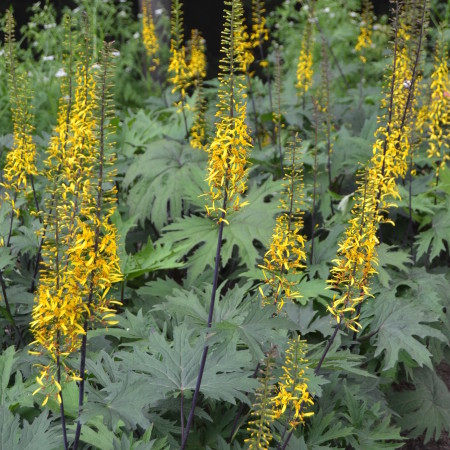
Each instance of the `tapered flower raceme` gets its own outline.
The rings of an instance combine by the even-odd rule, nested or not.
[[[251,40],[247,30],[247,27],[244,22],[242,22],[241,31],[242,38],[237,43],[237,51],[239,54],[240,67],[240,71],[246,74],[249,73],[250,66],[253,62],[255,58],[254,58]]]
[[[188,69],[189,73],[189,77],[195,85],[206,77],[206,67],[205,44],[205,40],[197,29],[193,29],[191,33],[191,38],[189,42]]]
[[[436,48],[434,67],[431,77],[431,96],[430,103],[427,109],[427,117],[424,122],[428,129],[429,138],[428,139],[429,146],[427,152],[429,158],[436,158],[438,161],[435,174],[439,175],[439,171],[450,159],[449,147],[450,143],[450,88],[449,75],[447,63],[447,53],[446,46],[442,44]]]
[[[301,297],[300,293],[295,289],[295,283],[289,280],[289,276],[305,268],[306,255],[305,250],[305,238],[302,234],[303,230],[303,191],[302,168],[298,160],[298,150],[299,140],[292,144],[286,158],[290,165],[285,172],[284,181],[284,191],[281,198],[281,208],[283,212],[277,219],[275,228],[270,247],[264,258],[264,264],[260,266],[263,271],[264,281],[268,288],[260,289],[264,304],[276,304],[278,310],[281,311],[286,300],[291,300]]]
[[[192,30],[191,39],[189,43],[189,53],[188,64],[189,76],[197,92],[197,96],[194,108],[194,122],[190,132],[190,140],[192,147],[200,149],[206,149],[207,134],[206,111],[207,105],[203,90],[203,81],[206,75],[206,67],[205,42],[199,31],[194,29]]]
[[[296,79],[297,80],[296,85],[299,95],[302,95],[308,91],[311,87],[313,83],[313,60],[311,31],[310,27],[307,27],[304,32],[301,47],[300,53],[297,66]]]
[[[54,380],[55,363],[64,365],[64,359],[80,348],[82,338],[86,332],[88,323],[99,321],[107,325],[114,324],[114,302],[108,299],[107,294],[113,284],[121,279],[117,253],[117,239],[115,226],[109,222],[115,208],[115,188],[107,188],[112,182],[112,172],[107,167],[114,163],[114,158],[106,153],[108,129],[108,106],[109,49],[104,59],[101,73],[94,74],[86,62],[80,64],[76,74],[77,85],[73,98],[70,91],[63,95],[58,115],[58,124],[50,143],[46,162],[49,194],[47,208],[50,212],[45,215],[45,239],[43,247],[43,264],[31,326],[38,352],[43,350],[51,356],[53,363],[42,368],[41,380]]]
[[[225,220],[225,215],[230,209],[237,210],[246,203],[240,200],[246,189],[247,161],[251,141],[246,123],[246,109],[244,77],[238,73],[242,66],[242,34],[243,12],[242,6],[239,0],[232,0],[224,2],[231,9],[225,10],[225,26],[222,35],[222,47],[225,54],[220,64],[221,72],[219,76],[220,86],[218,95],[219,99],[215,137],[209,147],[208,180],[210,188],[210,203],[207,207],[207,213],[216,217],[220,216],[219,221]]]
[[[190,83],[190,73],[186,57],[186,50],[183,44],[184,37],[183,26],[183,17],[182,6],[180,0],[175,0],[172,2],[171,27],[170,55],[169,69],[168,70],[170,75],[169,80],[173,86],[172,93],[179,91],[184,99],[188,87]]]
[[[359,326],[358,317],[355,313],[358,305],[370,294],[369,283],[371,276],[376,273],[375,266],[377,262],[376,248],[378,241],[376,234],[378,226],[382,219],[378,205],[379,181],[379,171],[373,168],[365,171],[358,181],[359,186],[355,194],[356,198],[355,204],[352,209],[352,217],[345,232],[345,238],[340,242],[338,250],[338,258],[334,260],[335,266],[331,270],[332,277],[329,282],[333,288],[339,289],[340,293],[335,295],[329,310],[339,324],[342,320],[348,328],[357,331]]]
[[[415,58],[411,50],[413,29],[409,24],[418,22],[410,13],[407,3],[398,23],[397,30],[393,70],[389,92],[381,105],[387,108],[387,113],[380,118],[379,122],[386,121],[387,125],[381,125],[375,134],[376,140],[373,146],[373,155],[363,176],[360,177],[351,219],[343,240],[339,243],[338,258],[334,261],[335,266],[331,271],[332,276],[328,283],[338,290],[329,309],[339,324],[343,322],[349,328],[357,332],[360,326],[358,319],[358,311],[363,300],[370,295],[370,279],[376,272],[377,256],[376,249],[378,242],[376,234],[380,223],[393,222],[383,216],[387,209],[395,205],[395,200],[400,199],[396,180],[406,176],[411,149],[411,125],[417,113],[415,105],[414,89],[418,78],[417,74],[420,49],[417,43]],[[423,34],[424,22],[424,10],[420,22],[421,29],[417,31]],[[410,23],[404,20],[410,17]]]
[[[8,86],[10,94],[10,99],[13,127],[13,145],[11,150],[6,156],[6,160],[3,172],[3,185],[6,189],[5,195],[7,200],[11,203],[13,209],[15,208],[14,199],[17,193],[21,191],[27,193],[30,186],[30,178],[38,173],[36,166],[36,148],[32,137],[34,116],[30,99],[28,83],[26,75],[22,73],[18,73],[18,67],[16,59],[14,29],[15,24],[11,11],[7,11],[6,16],[6,59],[8,74]],[[9,194],[14,191],[13,197]]]
[[[250,39],[253,47],[255,48],[260,46],[269,39],[269,33],[266,24],[264,2],[263,0],[252,0],[252,21],[251,34]]]
[[[152,66],[151,64],[150,70],[154,70],[159,63],[159,59],[155,57],[159,49],[159,44],[157,36],[153,17],[151,0],[143,0],[142,5],[142,31],[143,41],[147,54],[151,60]]]
[[[204,98],[202,86],[200,85],[197,90],[197,97],[196,102],[194,108],[194,122],[192,127],[190,131],[190,142],[192,147],[194,148],[206,150],[207,148],[207,128],[206,113],[207,103],[205,98]]]
[[[286,411],[293,412],[293,414],[288,414],[289,420],[289,426],[294,430],[300,423],[304,423],[304,419],[313,415],[313,412],[304,412],[305,407],[313,405],[313,400],[308,390],[307,379],[305,376],[308,361],[305,357],[306,351],[306,342],[301,340],[300,335],[290,340],[290,344],[286,352],[285,362],[283,366],[283,374],[277,385],[276,394],[272,399],[274,415],[275,418],[280,418]]]
[[[270,426],[274,420],[276,415],[273,411],[272,399],[275,387],[274,382],[274,378],[272,374],[274,367],[274,355],[275,351],[273,348],[265,360],[263,367],[260,371],[259,380],[260,384],[255,394],[255,399],[252,406],[251,420],[249,420],[247,430],[250,434],[249,438],[244,440],[248,446],[249,450],[257,450],[268,449],[272,438],[272,434]]]
[[[363,8],[361,18],[360,31],[355,48],[356,52],[358,52],[361,60],[364,64],[366,62],[366,58],[364,54],[364,50],[372,46],[372,40],[373,18],[373,6],[371,0],[363,0]]]

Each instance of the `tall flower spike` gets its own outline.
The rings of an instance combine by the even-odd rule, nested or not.
[[[275,304],[280,312],[286,300],[292,300],[300,297],[300,293],[294,289],[295,283],[289,280],[290,275],[304,269],[306,260],[305,245],[305,238],[302,234],[303,230],[303,189],[302,166],[299,160],[299,149],[300,139],[296,137],[294,141],[290,143],[285,159],[291,165],[285,170],[284,183],[284,189],[280,202],[280,206],[283,211],[277,219],[275,228],[270,247],[264,258],[264,264],[260,266],[263,271],[264,281],[268,288],[260,289],[264,304]]]
[[[222,35],[222,47],[225,54],[220,63],[220,73],[219,77],[220,85],[218,94],[219,98],[215,137],[209,148],[208,175],[207,179],[210,189],[209,193],[211,202],[206,208],[208,213],[216,218],[220,215],[219,222],[225,219],[225,214],[231,209],[238,210],[245,202],[241,204],[241,196],[246,191],[247,161],[251,141],[246,123],[246,109],[244,76],[239,74],[244,56],[242,48],[243,42],[242,28],[243,24],[243,10],[240,0],[231,0],[224,3],[230,8],[225,10],[225,25]]]
[[[183,44],[184,39],[183,22],[183,14],[181,0],[175,0],[172,2],[171,25],[170,56],[169,68],[168,68],[170,76],[169,79],[173,86],[172,92],[180,91],[183,100],[186,94],[186,90],[189,85],[189,70],[186,58],[186,50]]]
[[[429,138],[429,145],[427,151],[428,158],[436,158],[436,176],[439,177],[439,170],[443,168],[450,159],[449,147],[450,143],[450,130],[449,126],[450,116],[450,88],[449,75],[447,63],[447,49],[443,40],[438,42],[435,54],[435,58],[431,80],[431,97],[426,122],[428,126]]]
[[[252,408],[251,419],[248,423],[247,431],[250,433],[250,437],[244,441],[248,444],[249,450],[259,450],[268,449],[272,438],[272,433],[270,427],[275,417],[272,405],[272,397],[275,388],[274,383],[274,378],[272,374],[274,367],[274,361],[276,349],[273,348],[266,358],[262,369],[260,369],[259,386],[255,394],[255,399]]]
[[[339,289],[342,294],[334,296],[332,305],[328,308],[339,324],[342,320],[348,328],[357,331],[359,326],[356,308],[370,294],[369,283],[370,277],[376,272],[375,267],[377,260],[376,248],[378,241],[376,234],[379,224],[382,220],[377,201],[378,192],[378,170],[373,168],[365,171],[359,178],[355,204],[352,209],[352,217],[345,232],[345,238],[339,245],[338,258],[334,260],[335,266],[331,270],[332,278],[328,281],[333,288]]]
[[[8,74],[8,86],[10,94],[10,99],[13,127],[13,146],[11,150],[7,155],[3,173],[3,186],[8,190],[5,194],[6,198],[11,204],[14,210],[14,199],[18,192],[22,191],[27,194],[30,186],[29,182],[29,178],[37,175],[36,160],[36,148],[32,138],[34,115],[29,90],[29,85],[26,74],[19,72],[16,57],[14,28],[15,22],[11,11],[9,9],[6,13],[6,63]],[[14,191],[14,198],[11,199],[9,191]]]
[[[269,37],[269,33],[266,24],[264,2],[263,0],[252,0],[252,24],[250,40],[254,48],[259,47],[266,41],[268,41]]]
[[[297,66],[296,80],[297,78],[296,86],[299,96],[303,95],[312,87],[314,74],[313,69],[312,36],[312,29],[308,21],[308,23],[305,28],[303,35],[300,53]]]
[[[291,341],[286,352],[285,362],[283,366],[283,374],[277,385],[276,394],[272,399],[274,417],[278,419],[288,411],[289,429],[295,429],[300,423],[304,423],[304,419],[313,415],[313,412],[303,412],[306,407],[313,405],[313,400],[308,390],[307,379],[305,376],[305,371],[308,361],[305,357],[306,351],[306,341],[302,341],[300,335],[290,340]]]
[[[340,242],[335,267],[331,269],[330,285],[340,291],[335,295],[329,310],[339,323],[343,322],[348,328],[356,332],[361,327],[358,321],[361,302],[370,295],[370,279],[376,273],[377,255],[376,249],[378,242],[376,233],[380,223],[393,222],[384,217],[384,212],[394,205],[394,201],[400,198],[397,186],[397,178],[405,176],[407,169],[407,159],[410,153],[410,142],[411,126],[415,113],[414,89],[417,79],[417,68],[421,47],[421,39],[425,22],[425,9],[415,9],[407,1],[402,12],[397,2],[395,25],[395,43],[393,67],[389,91],[382,103],[388,110],[378,121],[385,122],[375,133],[376,141],[373,146],[373,155],[366,170],[359,177],[355,204],[352,210],[352,217],[346,230],[344,239]],[[412,52],[412,26],[420,23],[419,38],[414,50],[416,54]]]
[[[46,164],[49,187],[48,210],[52,212],[45,216],[45,238],[43,252],[43,267],[30,326],[35,338],[34,343],[39,350],[44,350],[52,357],[52,363],[41,368],[41,380],[55,382],[55,365],[63,364],[66,357],[79,349],[87,330],[87,322],[99,321],[107,325],[113,324],[114,308],[106,295],[113,283],[121,280],[117,254],[116,230],[109,220],[115,209],[115,188],[106,188],[111,182],[113,173],[107,168],[115,161],[106,151],[109,130],[108,93],[108,82],[110,67],[108,46],[103,62],[103,69],[96,82],[87,58],[79,64],[76,75],[77,83],[73,101],[69,83],[64,85],[55,133],[50,142]]]
[[[373,16],[373,3],[369,0],[363,0],[361,17],[360,32],[358,36],[357,42],[355,46],[355,51],[359,53],[359,57],[364,64],[367,60],[364,54],[364,50],[371,47],[372,43]]]
[[[143,41],[147,54],[151,61],[150,71],[155,70],[157,65],[159,65],[159,58],[154,58],[159,49],[159,44],[156,32],[153,16],[151,0],[143,0],[142,5],[142,31]]]
[[[194,108],[194,122],[190,132],[190,140],[192,147],[200,149],[206,149],[207,133],[206,126],[207,126],[205,117],[207,105],[203,90],[203,81],[206,75],[205,41],[198,30],[193,29],[189,43],[189,52],[188,65],[189,75],[196,90],[197,96]]]

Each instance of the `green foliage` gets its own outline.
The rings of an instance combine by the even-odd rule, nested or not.
[[[161,1],[153,0],[154,19],[160,43],[160,64],[154,72],[148,72],[140,22],[130,1],[75,0],[76,10],[69,11],[73,19],[73,47],[83,42],[78,30],[86,12],[92,44],[89,64],[95,61],[103,40],[114,41],[117,50],[114,101],[113,133],[118,211],[111,218],[119,233],[118,250],[123,279],[107,296],[119,301],[116,325],[87,330],[87,363],[80,450],[168,450],[178,448],[192,402],[204,348],[208,345],[208,355],[187,449],[243,450],[255,396],[259,364],[270,354],[274,359],[274,390],[281,375],[288,340],[299,335],[308,342],[307,387],[314,396],[313,416],[293,432],[287,450],[347,449],[374,450],[400,448],[408,438],[422,437],[419,446],[450,432],[450,393],[441,369],[449,359],[450,317],[448,260],[450,241],[450,171],[447,164],[435,178],[436,159],[426,158],[427,139],[414,131],[413,175],[397,181],[401,198],[384,215],[396,225],[383,224],[378,235],[376,274],[361,309],[361,333],[355,334],[340,329],[324,361],[320,360],[336,326],[327,309],[337,292],[327,282],[355,201],[356,173],[371,157],[389,53],[392,34],[386,17],[377,17],[364,66],[353,51],[362,21],[360,0],[283,1],[267,15],[270,41],[253,51],[257,60],[251,67],[251,89],[247,89],[247,119],[254,143],[248,166],[248,188],[241,198],[249,204],[226,215],[218,272],[218,285],[211,326],[207,327],[219,226],[206,212],[208,187],[206,171],[208,151],[193,149],[185,137],[185,122],[167,80],[169,16]],[[33,281],[40,245],[41,216],[34,215],[32,191],[14,200],[20,213],[12,218],[4,187],[0,185],[0,449],[63,449],[60,410],[55,391],[48,398],[36,380],[40,364],[49,364],[48,356],[27,354],[32,338],[28,330],[39,276]],[[36,3],[30,8],[28,24],[22,27],[16,60],[32,86],[30,101],[36,114],[33,136],[37,149],[36,201],[42,206],[51,194],[43,176],[45,151],[53,134],[61,85],[62,56],[68,44],[58,9],[50,1]],[[274,305],[262,305],[259,289],[264,284],[261,264],[272,238],[282,187],[278,130],[283,160],[288,141],[297,133],[302,142],[298,152],[304,167],[304,228],[296,233],[305,236],[306,270],[287,276],[301,296],[288,300],[280,314]],[[0,60],[0,168],[14,145],[4,56]],[[79,364],[79,355],[70,356],[61,381],[70,444],[78,415],[79,381],[69,377]],[[300,99],[295,88],[298,53],[305,28],[310,30],[314,80],[311,90]],[[215,128],[218,80],[214,77],[204,82],[208,134]],[[433,0],[430,19],[440,27],[430,26],[427,46],[431,49],[450,9]],[[198,93],[195,86],[187,87],[185,111],[188,129],[193,124]],[[292,429],[278,418],[270,424],[273,450]],[[432,56],[430,51],[419,70],[425,86],[430,80]],[[273,84],[277,47],[281,62],[281,93]],[[324,73],[329,77],[329,118],[323,106],[325,89]],[[274,128],[274,115],[279,95],[281,130]],[[442,29],[443,40],[450,41],[449,29]],[[185,2],[184,10],[196,11],[191,2]],[[332,146],[328,175],[328,140]],[[209,61],[209,73],[215,72],[215,62]],[[429,101],[424,93],[418,104]]]
[[[400,424],[403,430],[410,431],[409,435],[415,437],[425,433],[425,444],[433,438],[438,440],[442,430],[449,431],[450,425],[450,394],[446,385],[432,369],[425,367],[415,369],[413,375],[414,389],[407,389],[402,392],[391,392],[391,404],[394,411],[401,415]]]
[[[0,408],[0,447],[5,449],[18,450],[30,450],[38,448],[45,448],[51,450],[55,450],[60,448],[60,433],[49,418],[47,412],[42,412],[31,424],[25,420],[21,426],[20,416],[11,413],[8,408],[2,405]]]

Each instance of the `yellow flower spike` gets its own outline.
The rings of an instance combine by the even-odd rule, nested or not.
[[[275,303],[279,312],[285,303],[284,299],[291,299],[301,297],[297,291],[291,291],[292,283],[288,281],[288,275],[303,270],[306,259],[305,246],[305,238],[300,234],[303,227],[303,214],[301,208],[303,204],[303,191],[302,168],[298,155],[300,140],[296,138],[291,144],[285,159],[291,165],[285,170],[284,189],[280,202],[280,207],[284,210],[277,219],[275,228],[270,246],[264,258],[264,264],[260,266],[263,270],[264,282],[270,286],[270,294],[263,299],[264,303]]]
[[[263,0],[252,0],[252,23],[250,39],[252,47],[256,48],[262,46],[263,43],[269,39],[269,33],[266,24],[264,2]],[[260,64],[263,68],[268,65],[268,61],[261,61]]]
[[[107,151],[105,135],[109,132],[107,122],[110,107],[108,97],[101,97],[107,91],[110,49],[108,45],[101,61],[106,71],[91,73],[90,66],[80,63],[75,67],[69,64],[65,68],[68,80],[63,80],[62,92],[55,131],[50,141],[45,162],[48,191],[44,228],[41,233],[46,235],[42,249],[42,266],[30,326],[35,339],[33,345],[50,356],[52,364],[41,369],[40,379],[47,390],[51,386],[61,392],[61,379],[55,375],[55,366],[65,367],[65,359],[79,350],[85,330],[86,321],[101,321],[102,311],[111,304],[105,296],[113,283],[121,280],[116,241],[116,228],[108,221],[115,208],[116,189],[107,189],[113,182],[113,171],[108,170],[115,160]],[[71,101],[65,100],[66,95]]]
[[[358,36],[357,42],[355,46],[355,50],[359,55],[360,60],[365,64],[367,60],[364,54],[364,50],[372,46],[372,40],[373,18],[373,3],[369,0],[363,0],[361,17],[360,32]]]
[[[143,42],[148,56],[151,60],[151,65],[149,69],[151,71],[155,70],[157,65],[159,65],[159,59],[155,57],[159,49],[159,45],[154,22],[153,17],[152,7],[151,0],[143,0],[142,5],[142,32]]]
[[[290,340],[289,346],[286,352],[285,363],[282,368],[284,372],[277,386],[276,394],[272,399],[273,409],[274,413],[277,417],[281,417],[287,410],[294,412],[292,426],[296,427],[299,423],[303,423],[305,417],[309,417],[315,413],[309,412],[303,412],[302,403],[306,406],[313,405],[313,400],[308,390],[307,381],[309,380],[304,376],[308,361],[305,359],[306,349],[306,342],[301,340],[300,335],[295,338]],[[296,394],[297,391],[302,394],[300,399]]]
[[[246,122],[246,103],[242,97],[244,86],[244,76],[238,73],[242,67],[242,47],[243,37],[242,33],[243,15],[242,5],[239,0],[232,0],[224,2],[230,8],[225,17],[225,27],[222,33],[222,47],[224,55],[220,63],[219,88],[219,98],[215,137],[207,149],[209,155],[207,180],[210,188],[210,196],[213,201],[211,205],[206,205],[207,213],[218,220],[232,209],[236,210],[244,205],[240,201],[240,195],[246,191],[247,159],[251,143]],[[222,200],[222,207],[215,206],[218,200]]]
[[[7,154],[3,172],[3,181],[2,186],[6,189],[15,193],[14,195],[5,194],[5,198],[10,204],[15,215],[19,217],[19,210],[15,208],[15,196],[20,192],[29,193],[30,187],[27,178],[37,175],[36,160],[36,147],[32,138],[34,115],[30,99],[28,78],[25,74],[20,72],[16,58],[14,27],[15,23],[11,10],[6,10],[5,50],[8,54],[5,56],[8,75],[8,80],[13,128],[13,146]]]
[[[308,25],[305,29],[302,39],[301,48],[297,65],[296,80],[297,80],[296,85],[299,97],[303,95],[312,87],[313,81],[313,58],[312,45],[313,41],[312,28]]]

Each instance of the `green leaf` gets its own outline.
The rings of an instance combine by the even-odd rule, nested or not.
[[[420,232],[416,241],[417,249],[417,258],[419,258],[429,253],[429,260],[431,261],[438,256],[442,250],[445,250],[445,241],[448,245],[450,242],[450,200],[448,198],[446,207],[436,212],[432,219],[432,225],[430,229]]]
[[[415,302],[405,298],[395,296],[395,291],[390,290],[381,293],[370,303],[370,307],[374,314],[374,318],[371,323],[371,328],[378,331],[372,339],[376,346],[375,357],[383,354],[384,362],[384,370],[388,370],[394,367],[399,358],[399,354],[402,350],[407,352],[412,359],[420,366],[426,365],[431,367],[431,354],[426,347],[418,338],[433,337],[445,342],[447,338],[437,329],[427,325],[439,319],[435,312],[429,310],[423,302],[427,300],[423,298]]]
[[[264,343],[277,340],[276,330],[292,328],[292,323],[285,319],[273,316],[275,309],[271,307],[262,308],[259,301],[253,301],[247,296],[252,284],[248,283],[241,287],[237,285],[226,291],[225,295],[217,296],[213,316],[212,332],[216,334],[211,342],[220,341],[224,339],[229,342],[237,338],[248,347],[257,362],[265,356],[262,351]],[[206,285],[203,290],[199,289],[188,291],[179,289],[174,291],[167,297],[165,302],[156,306],[155,310],[164,310],[169,314],[177,317],[179,321],[192,321],[199,331],[206,327],[212,288],[211,285]],[[221,286],[218,290],[219,293],[225,286]]]
[[[81,418],[83,422],[87,422],[94,417],[102,416],[107,426],[114,431],[123,422],[128,428],[135,429],[138,425],[144,428],[149,427],[149,421],[144,412],[151,402],[161,398],[159,394],[144,383],[142,377],[129,370],[121,370],[119,364],[102,350],[95,361],[88,359],[86,365],[88,370],[104,388],[98,390],[90,383],[86,387],[88,399]]]
[[[378,265],[376,269],[378,278],[383,287],[389,287],[389,284],[392,278],[386,268],[387,266],[393,267],[400,271],[406,272],[410,269],[405,265],[411,263],[411,258],[408,252],[400,249],[394,246],[389,246],[386,244],[382,243],[377,247]]]
[[[415,390],[406,389],[401,392],[396,391],[392,392],[391,405],[396,412],[402,416],[399,422],[403,430],[410,430],[410,437],[416,437],[421,435],[425,432],[424,444],[433,439],[438,440],[443,429],[450,433],[450,394],[445,384],[437,375],[434,370],[425,367],[414,369],[414,378]]]
[[[170,244],[161,245],[157,244],[154,246],[150,238],[142,250],[137,253],[127,255],[123,269],[123,275],[125,279],[130,280],[151,272],[162,270],[166,270],[183,267],[184,263],[177,262],[178,256],[171,248]]]
[[[206,172],[199,171],[198,167],[204,167],[206,160],[205,152],[193,149],[187,145],[182,145],[175,141],[164,139],[145,145],[145,153],[136,157],[130,166],[124,179],[124,186],[130,188],[127,202],[130,208],[130,215],[137,217],[142,225],[147,218],[151,220],[158,230],[171,221],[180,218],[183,212],[187,211],[187,202],[182,202],[186,197],[186,187],[194,182],[198,184],[202,183]]]
[[[281,184],[269,179],[258,187],[254,185],[249,189],[248,199],[249,205],[242,208],[237,212],[232,212],[228,216],[229,225],[225,226],[221,255],[221,266],[225,266],[231,259],[235,245],[239,250],[240,261],[248,268],[256,267],[260,256],[258,250],[255,246],[254,241],[261,243],[264,247],[268,246],[275,222],[274,216],[278,210],[276,201],[269,201],[277,193]],[[212,220],[206,217],[193,216],[178,220],[164,228],[165,234],[160,242],[164,243],[175,242],[174,249],[179,252],[180,258],[188,254],[190,255],[187,262],[189,269],[189,277],[193,279],[198,278],[207,267],[213,267],[218,235],[218,225]]]
[[[167,395],[173,396],[185,391],[194,390],[200,365],[200,360],[204,345],[203,339],[195,338],[192,331],[185,323],[173,329],[173,342],[168,342],[164,336],[156,332],[151,335],[149,346],[151,354],[138,349],[131,353],[121,352],[117,355],[122,361],[124,367],[131,368],[136,372],[151,375],[145,378],[145,384],[149,388],[157,391],[159,396],[163,397]],[[214,348],[210,348],[202,381],[201,391],[206,397],[218,400],[223,400],[234,403],[236,398],[247,403],[250,402],[244,392],[252,391],[257,384],[256,380],[249,378],[252,370],[243,368],[249,365],[248,353],[244,351],[234,351],[216,352]]]
[[[12,372],[13,365],[15,360],[15,351],[13,346],[9,346],[0,356],[0,383],[1,391],[0,404],[5,405],[7,396],[7,390]]]
[[[334,412],[330,413],[324,415],[323,411],[320,411],[312,417],[310,429],[307,438],[307,448],[317,448],[317,446],[336,439],[345,438],[349,436],[353,433],[353,427],[344,427],[341,423],[336,421]]]
[[[31,450],[42,449],[55,450],[60,448],[61,438],[59,430],[54,427],[46,412],[41,413],[31,424],[24,420],[22,429],[20,426],[21,421],[18,415],[14,416],[6,406],[0,405],[0,448],[7,450]]]

